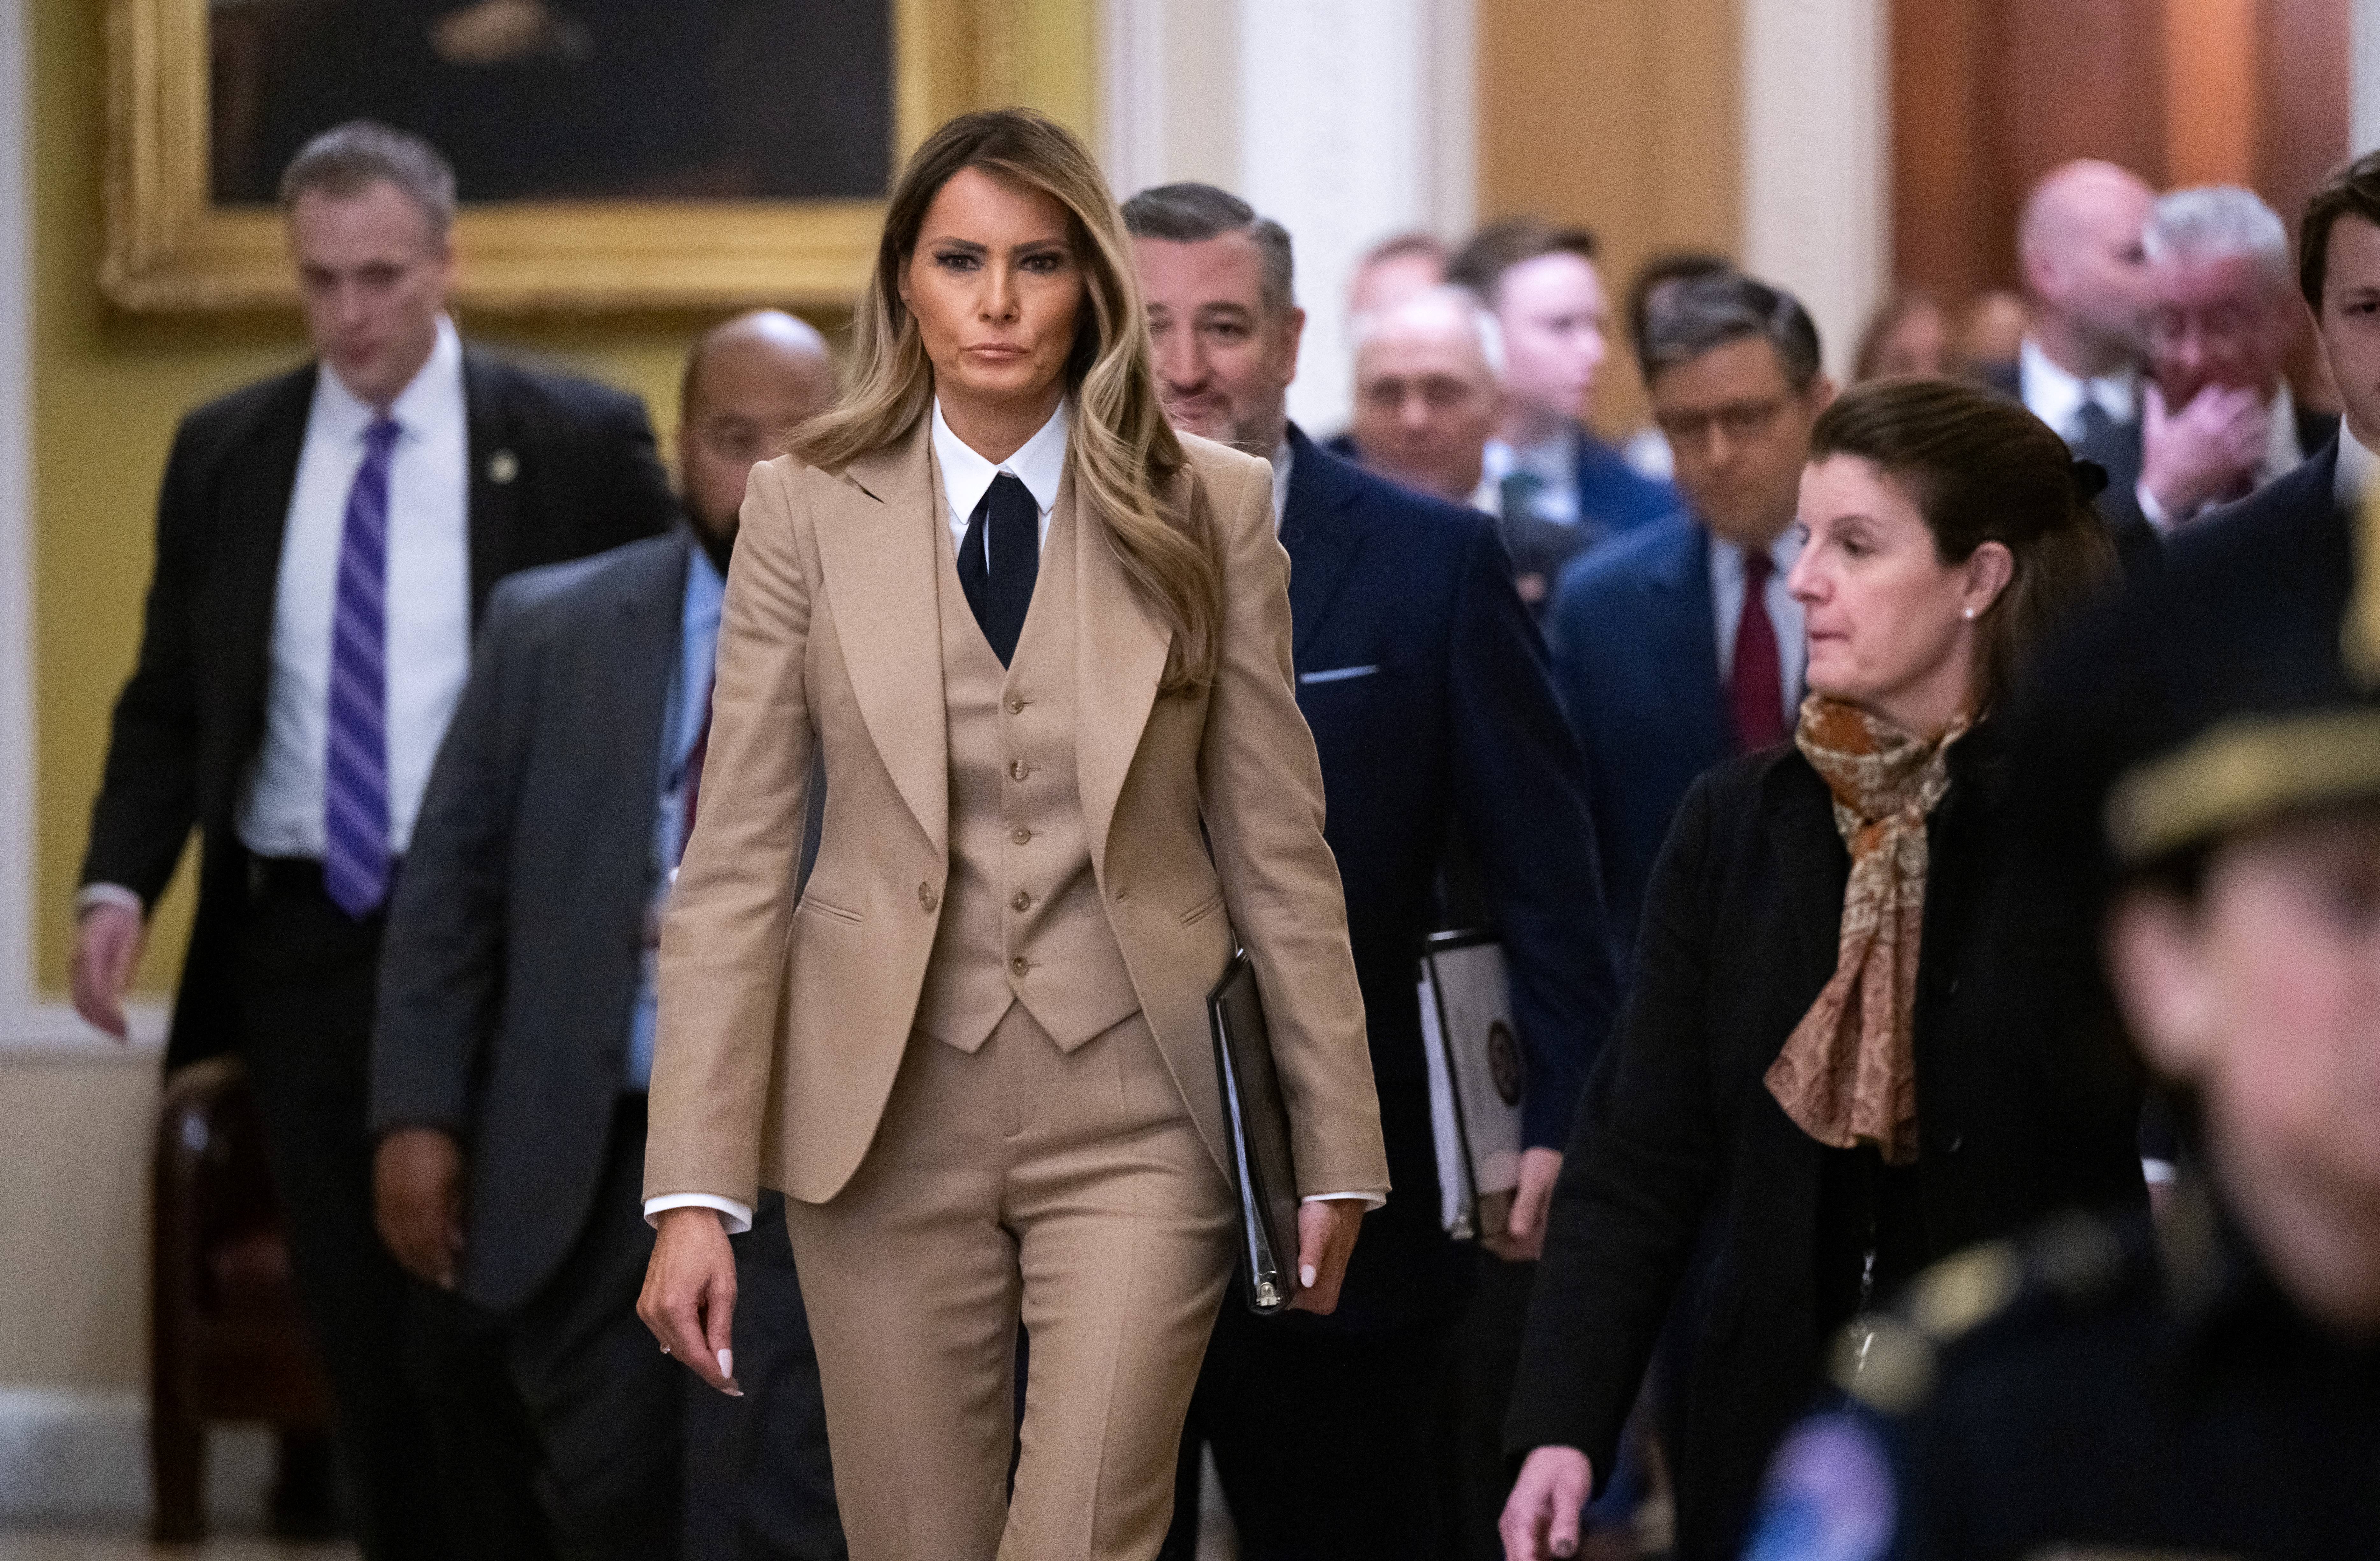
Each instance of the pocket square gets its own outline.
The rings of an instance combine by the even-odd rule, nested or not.
[[[1302,686],[1339,682],[1377,674],[1380,669],[1378,664],[1321,670],[1299,674],[1298,681]]]

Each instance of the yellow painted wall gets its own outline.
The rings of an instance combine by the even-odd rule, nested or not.
[[[138,319],[104,305],[93,283],[101,242],[99,182],[104,101],[103,6],[55,3],[30,6],[34,219],[33,341],[38,834],[38,978],[46,989],[63,991],[72,936],[71,898],[105,742],[107,713],[136,654],[140,602],[150,572],[154,492],[177,420],[192,406],[298,360],[306,351],[295,320]],[[703,316],[569,321],[463,321],[475,339],[525,349],[644,395],[665,441],[674,426],[680,353]],[[1095,0],[1010,0],[1022,39],[1008,61],[1022,99],[1088,131],[1095,115]],[[161,908],[140,978],[147,990],[169,991],[188,927],[187,882]]]
[[[96,296],[104,6],[92,0],[46,0],[28,6],[33,185],[34,606],[38,811],[38,972],[44,988],[62,994],[71,937],[71,896],[104,746],[107,712],[134,658],[141,598],[150,573],[153,494],[176,421],[188,408],[303,357],[295,321],[137,320],[110,311]],[[103,1052],[87,1057],[0,1054],[0,1136],[9,1165],[0,1193],[0,1383],[93,1389],[135,1387],[146,1379],[148,1144],[159,1087],[153,1056]],[[464,321],[475,337],[533,351],[643,394],[665,439],[674,426],[679,353],[701,317],[527,323]],[[1095,109],[1093,0],[1008,0],[1027,29],[1013,69],[1021,98],[1087,130]],[[170,990],[186,933],[188,907],[179,888],[162,910],[141,979],[151,992]]]

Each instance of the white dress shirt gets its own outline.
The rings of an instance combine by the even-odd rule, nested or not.
[[[1064,398],[1043,427],[1005,460],[994,463],[975,451],[950,429],[937,396],[931,414],[931,445],[939,468],[954,549],[963,545],[974,514],[999,473],[1007,472],[1023,482],[1038,506],[1039,540],[1045,543],[1054,505],[1063,475],[1068,444],[1070,407]],[[984,540],[989,563],[989,527]]]
[[[2380,477],[2380,457],[2361,442],[2346,419],[2341,417],[2338,433],[2338,450],[2333,491],[2338,503],[2353,511],[2359,507],[2364,495],[2371,491],[2375,477]]]
[[[2132,422],[2138,411],[2138,372],[2129,366],[2118,372],[2084,380],[2056,363],[2029,334],[2021,342],[2019,362],[2020,397],[2024,407],[2071,444],[2082,435],[2082,413],[2086,402],[2096,402],[2111,421],[2119,424]]]
[[[937,397],[932,412],[931,433],[933,452],[941,471],[946,516],[955,547],[963,547],[973,513],[1000,472],[1008,472],[1025,484],[1039,507],[1040,539],[1045,545],[1051,515],[1064,469],[1069,406],[1064,400],[1045,426],[1006,460],[993,463],[969,446],[948,427]],[[669,1209],[703,1206],[719,1212],[727,1234],[740,1234],[750,1229],[753,1211],[739,1201],[708,1194],[691,1193],[655,1197],[645,1201],[644,1212],[650,1224]],[[1277,531],[1286,502],[1289,462],[1285,440],[1274,462],[1274,511]],[[1385,1198],[1371,1194],[1311,1194],[1302,1201],[1311,1202],[1332,1198],[1363,1199],[1368,1208],[1379,1207]]]
[[[387,778],[391,853],[405,852],[432,763],[469,668],[468,437],[461,344],[452,323],[442,316],[431,355],[387,410],[402,430],[391,454],[385,600]],[[245,846],[261,856],[322,857],[333,624],[346,502],[364,455],[364,434],[378,414],[323,364],[318,372],[285,521],[270,645],[265,739],[245,779],[237,829]],[[78,893],[77,912],[101,903],[143,910],[140,896],[126,885],[94,882]]]
[[[1500,438],[1491,438],[1484,447],[1482,493],[1494,495],[1490,503],[1483,505],[1475,497],[1475,506],[1500,515],[1502,482],[1516,472],[1525,472],[1536,480],[1529,508],[1535,517],[1558,524],[1575,525],[1580,518],[1577,480],[1578,448],[1575,434],[1566,428],[1551,438],[1530,446],[1517,448]]]
[[[1803,542],[1798,528],[1789,528],[1767,549],[1773,567],[1764,586],[1763,602],[1778,640],[1784,723],[1789,735],[1796,725],[1807,657],[1803,610],[1786,587],[1786,577],[1798,559]],[[1730,674],[1744,601],[1744,549],[1713,535],[1709,546],[1710,582],[1716,619],[1718,663],[1723,683]]]
[[[433,760],[469,669],[470,556],[468,524],[468,438],[460,342],[451,323],[442,318],[431,356],[386,410],[401,430],[391,457],[385,591],[387,787],[392,855],[405,852]],[[283,540],[271,646],[265,735],[239,820],[239,835],[250,850],[263,856],[317,858],[322,856],[333,628],[346,503],[364,454],[366,431],[379,414],[326,367],[318,374]]]
[[[1270,458],[1272,491],[1272,505],[1276,533],[1279,534],[1285,521],[1285,513],[1293,478],[1293,448],[1285,434]]]

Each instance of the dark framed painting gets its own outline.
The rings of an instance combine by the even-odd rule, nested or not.
[[[863,278],[897,159],[949,114],[1015,97],[1015,0],[111,0],[104,291],[120,308],[146,311],[250,309],[295,301],[275,201],[281,169],[312,134],[352,118],[371,117],[426,136],[457,170],[463,303],[505,311],[619,311],[848,301]]]

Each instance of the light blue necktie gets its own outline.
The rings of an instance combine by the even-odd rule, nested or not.
[[[400,425],[382,416],[365,431],[365,453],[347,498],[336,579],[326,763],[324,882],[329,897],[351,917],[361,920],[380,909],[388,893],[391,871],[386,716],[386,595],[390,460]]]

